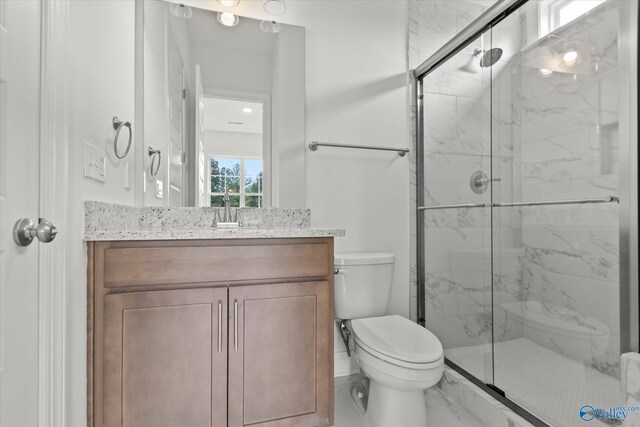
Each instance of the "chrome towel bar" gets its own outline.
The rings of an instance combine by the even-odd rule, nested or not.
[[[419,211],[430,210],[451,209],[472,208],[485,207],[486,205],[485,203],[481,203],[479,204],[454,204],[448,205],[426,206],[421,206],[416,209]]]
[[[405,148],[400,148],[384,147],[374,146],[356,145],[344,144],[328,143],[316,141],[313,141],[308,144],[310,151],[317,151],[318,147],[322,146],[333,147],[345,148],[364,149],[386,151],[395,151],[400,157],[404,157],[410,150]]]
[[[606,196],[608,197],[598,198],[574,199],[555,201],[519,202],[499,203],[493,203],[489,205],[484,203],[476,204],[456,204],[448,205],[426,206],[422,206],[416,207],[418,211],[446,209],[472,208],[485,207],[519,207],[534,206],[557,205],[582,204],[613,203],[619,203],[619,197],[615,196]]]

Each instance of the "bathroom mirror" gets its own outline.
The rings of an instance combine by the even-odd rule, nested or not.
[[[301,179],[281,165],[281,156],[286,153],[285,164],[300,157],[299,162],[304,162],[304,100],[305,32],[303,27],[253,19],[161,1],[144,1],[143,6],[143,92],[141,105],[143,121],[142,144],[138,144],[144,163],[140,162],[144,197],[137,200],[145,206],[222,206],[224,192],[229,191],[232,207],[264,207],[279,206],[279,182]]]

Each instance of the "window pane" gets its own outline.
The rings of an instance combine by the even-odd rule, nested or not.
[[[258,176],[245,176],[245,193],[262,194],[262,175]]]
[[[240,160],[238,159],[213,158],[211,161],[211,192],[225,192],[229,190],[236,193],[240,193]]]
[[[245,206],[248,207],[262,207],[262,196],[246,196],[245,199]]]
[[[238,195],[230,195],[230,206],[233,207],[240,207],[240,196]]]
[[[224,207],[224,205],[223,196],[211,196],[211,206],[214,207]]]
[[[245,171],[245,175],[250,176],[255,176],[262,175],[263,171],[263,161],[260,159],[248,159],[244,161]]]

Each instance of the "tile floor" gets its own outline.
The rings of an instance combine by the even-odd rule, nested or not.
[[[428,427],[491,427],[486,425],[463,409],[450,398],[443,394],[439,388],[435,387],[427,391],[425,400],[427,407]],[[350,393],[351,385],[359,379],[357,375],[335,378],[335,427],[367,427],[351,398]],[[402,426],[387,426],[390,427],[404,427]]]

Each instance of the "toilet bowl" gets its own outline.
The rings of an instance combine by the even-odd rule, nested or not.
[[[392,283],[394,258],[392,254],[378,253],[335,254],[336,283],[335,298],[336,315],[340,319],[349,319],[348,325],[353,341],[354,356],[363,373],[369,378],[368,398],[365,405],[355,403],[363,412],[363,416],[369,427],[423,427],[427,425],[424,395],[425,390],[437,384],[444,372],[444,358],[442,345],[432,332],[399,315],[385,315]]]

